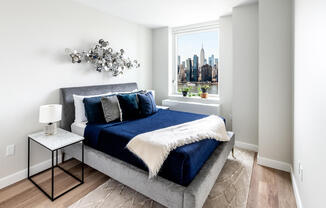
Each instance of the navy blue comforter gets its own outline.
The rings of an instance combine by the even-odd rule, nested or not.
[[[85,144],[105,153],[115,157],[142,169],[147,171],[146,165],[138,158],[126,148],[127,143],[134,137],[139,134],[167,127],[207,117],[204,115],[168,110],[159,110],[158,112],[148,117],[130,121],[120,122],[105,124],[88,124],[85,130]],[[188,185],[196,175],[200,169],[218,145],[218,141],[210,139],[205,139],[205,140],[182,146],[172,151],[164,163],[159,173],[159,175],[167,179],[184,186]]]

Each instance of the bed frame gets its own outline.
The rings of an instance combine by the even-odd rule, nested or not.
[[[228,142],[224,142],[220,144],[203,166],[197,175],[189,185],[185,187],[158,176],[150,180],[148,178],[148,172],[145,171],[118,159],[87,146],[85,146],[84,160],[86,164],[95,169],[102,172],[112,178],[165,206],[173,208],[201,208],[204,203],[228,157],[229,153],[233,150],[234,144],[234,134],[228,131],[228,136],[232,139]],[[84,95],[101,94],[107,92],[130,91],[138,88],[136,83],[127,83],[123,84],[104,85],[66,88],[60,89],[60,101],[63,106],[62,120],[60,124],[61,128],[71,131],[71,125],[74,121],[74,111],[73,94]],[[64,148],[64,152],[70,156],[75,158],[81,161],[80,149],[81,143]]]

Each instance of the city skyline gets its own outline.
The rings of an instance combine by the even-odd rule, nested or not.
[[[181,57],[182,57],[181,55],[177,55],[177,65],[183,64],[184,66],[185,64],[189,58],[194,58],[194,56],[197,56],[199,60],[199,66],[206,64],[212,65],[212,66],[218,62],[218,58],[213,54],[209,55],[207,60],[205,53],[205,49],[203,48],[201,48],[199,57],[197,54],[193,54],[193,55],[182,60]]]
[[[213,31],[198,32],[192,33],[188,33],[177,36],[177,56],[180,56],[181,62],[185,61],[189,58],[193,58],[194,53],[195,54],[199,56],[200,59],[200,53],[202,48],[204,48],[205,52],[205,54],[209,56],[214,55],[214,57],[218,58],[219,57],[218,44],[218,38],[219,38],[217,30],[211,30]]]
[[[198,82],[217,83],[218,81],[218,58],[215,58],[214,54],[210,55],[207,61],[205,54],[205,50],[202,44],[202,48],[200,50],[200,55],[198,56],[197,54],[193,54],[192,58],[188,58],[185,60],[181,60],[181,56],[177,56],[178,81],[179,83],[190,82]]]

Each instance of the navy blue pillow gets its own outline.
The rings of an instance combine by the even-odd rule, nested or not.
[[[140,112],[142,116],[148,116],[152,114],[157,112],[157,109],[156,104],[153,97],[152,92],[148,92],[144,94],[138,94]]]
[[[99,97],[84,98],[83,100],[85,108],[86,118],[87,116],[88,123],[92,124],[95,123],[105,123],[105,119],[103,110],[101,102],[101,99],[103,96],[99,96]],[[105,97],[107,97],[108,96],[104,96]],[[113,95],[108,95],[111,96]]]
[[[119,99],[119,104],[122,111],[122,118],[123,120],[127,120],[139,118],[140,115],[139,108],[137,100],[137,97],[135,93],[132,93],[128,94],[123,94],[117,95],[118,101]]]

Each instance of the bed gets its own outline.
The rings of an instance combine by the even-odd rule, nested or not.
[[[232,139],[228,142],[220,142],[209,139],[180,147],[172,152],[164,163],[158,177],[148,180],[148,173],[144,164],[127,150],[123,148],[131,137],[137,134],[144,132],[166,127],[166,125],[175,125],[179,123],[201,118],[204,115],[165,110],[160,110],[155,114],[146,118],[123,123],[88,125],[84,123],[73,123],[74,119],[74,108],[72,94],[86,95],[99,94],[110,91],[113,92],[137,90],[137,83],[127,83],[123,84],[66,88],[61,89],[61,102],[63,106],[63,117],[61,123],[61,127],[65,129],[81,135],[85,133],[85,163],[154,200],[168,207],[202,207],[217,177],[234,145],[234,136],[232,132],[228,132],[228,136]],[[70,156],[80,160],[79,149],[79,144],[65,148],[64,152]],[[95,137],[91,135],[101,134],[103,137]],[[121,128],[128,129],[128,132],[121,131]]]

